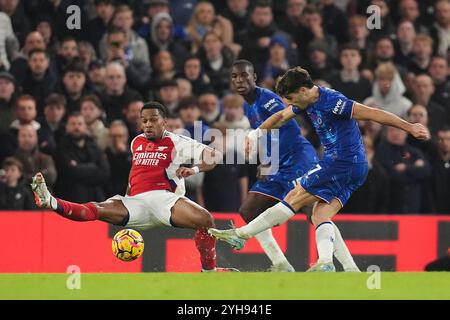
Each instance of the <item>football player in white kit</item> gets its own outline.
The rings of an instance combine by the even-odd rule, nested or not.
[[[45,181],[41,173],[37,173],[33,178],[31,186],[35,196],[36,202],[39,207],[52,209],[60,215],[68,219],[76,221],[87,221],[100,220],[111,224],[139,230],[143,230],[159,226],[168,226],[195,229],[195,243],[201,257],[202,271],[238,271],[232,268],[217,268],[216,263],[216,239],[207,233],[207,229],[214,226],[214,221],[212,216],[208,211],[184,196],[184,178],[195,174],[199,172],[212,170],[223,155],[218,151],[187,137],[166,131],[167,110],[163,105],[157,102],[148,102],[141,108],[141,116],[143,133],[135,137],[131,144],[133,158],[128,187],[125,196],[117,195],[100,203],[92,202],[81,204],[65,201],[52,196],[46,186]],[[194,160],[194,166],[190,168],[179,166]]]

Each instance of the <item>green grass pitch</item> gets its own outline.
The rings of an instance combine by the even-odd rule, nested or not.
[[[0,299],[162,299],[178,300],[191,299],[195,300],[210,299],[214,300],[265,299],[284,300],[323,299],[450,299],[450,272],[418,273],[401,273],[381,272],[380,277],[380,289],[368,289],[367,282],[376,285],[376,280],[366,273],[221,273],[211,274],[189,273],[177,273],[95,274],[81,274],[80,281],[81,289],[68,290],[66,284],[69,274],[0,274]]]

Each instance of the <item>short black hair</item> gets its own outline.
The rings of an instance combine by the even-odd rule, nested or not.
[[[81,73],[85,75],[86,75],[86,71],[84,66],[80,60],[78,59],[80,58],[76,58],[70,63],[69,63],[63,71],[62,74],[64,77],[67,73],[71,72],[76,73]]]
[[[290,69],[281,77],[276,85],[276,93],[282,97],[285,97],[292,93],[297,91],[299,88],[304,87],[311,89],[314,85],[314,84],[308,71],[300,67],[296,67]]]
[[[448,125],[444,125],[438,129],[437,132],[446,131],[444,132],[449,131],[450,131],[450,126]]]
[[[354,42],[349,42],[340,46],[339,51],[341,55],[344,50],[351,50],[358,51],[359,54],[360,52],[358,45]]]
[[[39,48],[34,48],[36,49],[32,49],[29,53],[28,55],[30,58],[36,53],[43,53],[47,59],[50,59],[50,55],[49,54],[45,49]]]
[[[254,70],[254,66],[250,61],[243,59],[238,59],[233,62],[232,67],[238,66],[239,65],[243,65],[248,66],[251,70],[253,73],[255,69]]]
[[[148,101],[150,102],[146,102],[141,109],[141,113],[142,115],[142,111],[148,109],[157,109],[162,117],[165,119],[166,119],[168,115],[168,111],[166,107],[160,103],[156,101]]]

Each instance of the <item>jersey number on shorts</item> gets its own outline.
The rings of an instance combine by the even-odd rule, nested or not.
[[[310,170],[311,171],[308,171],[306,175],[308,176],[322,169],[323,168],[319,165],[321,164],[316,164],[316,167],[315,168]],[[302,177],[300,177],[296,179],[291,182],[295,185],[293,186],[300,185],[300,182]]]

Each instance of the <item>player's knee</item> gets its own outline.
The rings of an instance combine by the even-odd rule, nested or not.
[[[312,223],[316,226],[317,226],[322,223],[328,221],[330,221],[329,217],[325,214],[313,212],[312,216],[311,217]]]
[[[197,216],[196,223],[197,224],[199,228],[211,228],[215,226],[213,216],[206,210],[201,210],[201,214],[200,212]]]

